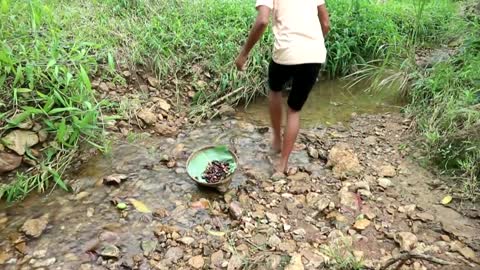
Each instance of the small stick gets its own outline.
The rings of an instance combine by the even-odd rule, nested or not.
[[[456,265],[455,263],[449,262],[429,255],[416,253],[406,252],[404,252],[388,260],[380,269],[381,270],[386,270],[392,265],[399,261],[403,262],[410,259],[418,259],[423,260],[442,265]]]
[[[237,93],[244,89],[244,87],[241,87],[237,89],[224,96],[221,97],[210,104],[210,107],[213,107],[219,104],[224,100]]]

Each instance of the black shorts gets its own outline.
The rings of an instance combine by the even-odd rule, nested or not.
[[[270,90],[276,92],[282,91],[288,81],[292,78],[292,89],[288,98],[288,106],[295,111],[300,111],[307,99],[309,94],[317,79],[321,65],[317,63],[310,64],[284,65],[278,64],[273,61],[270,62],[268,74],[268,79]]]

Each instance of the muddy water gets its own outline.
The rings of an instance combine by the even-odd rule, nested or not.
[[[319,81],[312,91],[302,111],[301,118],[303,127],[315,127],[319,125],[327,125],[336,124],[339,122],[345,123],[349,121],[354,114],[373,114],[389,112],[398,112],[404,103],[394,88],[389,89],[385,89],[379,93],[373,93],[365,90],[370,86],[367,82],[357,84],[349,88],[349,81],[341,80]],[[263,97],[256,100],[247,106],[248,107],[239,113],[238,115],[257,124],[265,125],[269,125],[268,103],[268,99]]]
[[[21,265],[31,265],[31,256],[34,251],[46,250],[45,258],[56,258],[56,262],[48,269],[77,269],[82,262],[91,262],[92,256],[87,251],[100,244],[98,240],[100,233],[113,232],[119,236],[119,248],[126,259],[142,252],[140,246],[141,241],[154,239],[153,228],[155,222],[187,228],[191,228],[199,224],[214,224],[218,227],[229,221],[212,220],[206,211],[190,208],[190,202],[221,195],[217,192],[197,187],[186,175],[184,165],[190,153],[199,147],[210,144],[226,144],[236,149],[240,158],[241,168],[255,167],[264,171],[269,171],[271,167],[269,157],[268,134],[257,131],[252,125],[234,120],[220,124],[213,123],[202,128],[180,135],[175,139],[142,138],[134,142],[118,142],[107,156],[99,156],[89,161],[76,175],[70,175],[78,194],[70,194],[57,190],[48,196],[42,195],[32,195],[24,201],[11,206],[4,204],[0,205],[0,213],[5,213],[8,220],[0,225],[0,253],[8,254],[6,268],[1,269],[19,269]],[[27,219],[36,218],[44,214],[50,214],[48,227],[38,239],[27,239],[26,257],[16,260],[14,254],[18,254],[13,243],[19,229]],[[127,217],[122,217],[122,212],[116,209],[110,200],[115,199],[126,202],[132,198],[139,200],[152,210],[164,209],[171,213],[168,217],[159,218],[146,214],[142,214],[130,206]],[[115,173],[128,175],[128,179],[118,186],[106,186],[102,183],[104,177]],[[164,154],[177,159],[177,168],[170,169],[159,161]],[[303,151],[294,154],[293,161],[300,165],[309,163],[307,154]],[[233,186],[246,180],[244,175],[240,172],[235,175]]]

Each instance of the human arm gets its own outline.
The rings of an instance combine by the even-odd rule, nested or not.
[[[249,35],[245,44],[241,50],[235,62],[236,66],[238,70],[245,70],[246,66],[246,62],[249,54],[252,49],[261,37],[265,31],[269,23],[270,9],[269,7],[262,5],[257,8],[258,12],[256,20],[250,31]]]
[[[323,35],[325,38],[330,30],[330,21],[328,11],[325,3],[321,4],[322,5],[317,6],[319,20],[320,22],[323,34]]]

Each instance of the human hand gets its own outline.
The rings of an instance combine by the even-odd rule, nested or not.
[[[246,70],[246,63],[249,57],[242,52],[236,57],[235,64],[237,68],[237,70],[242,71]]]

